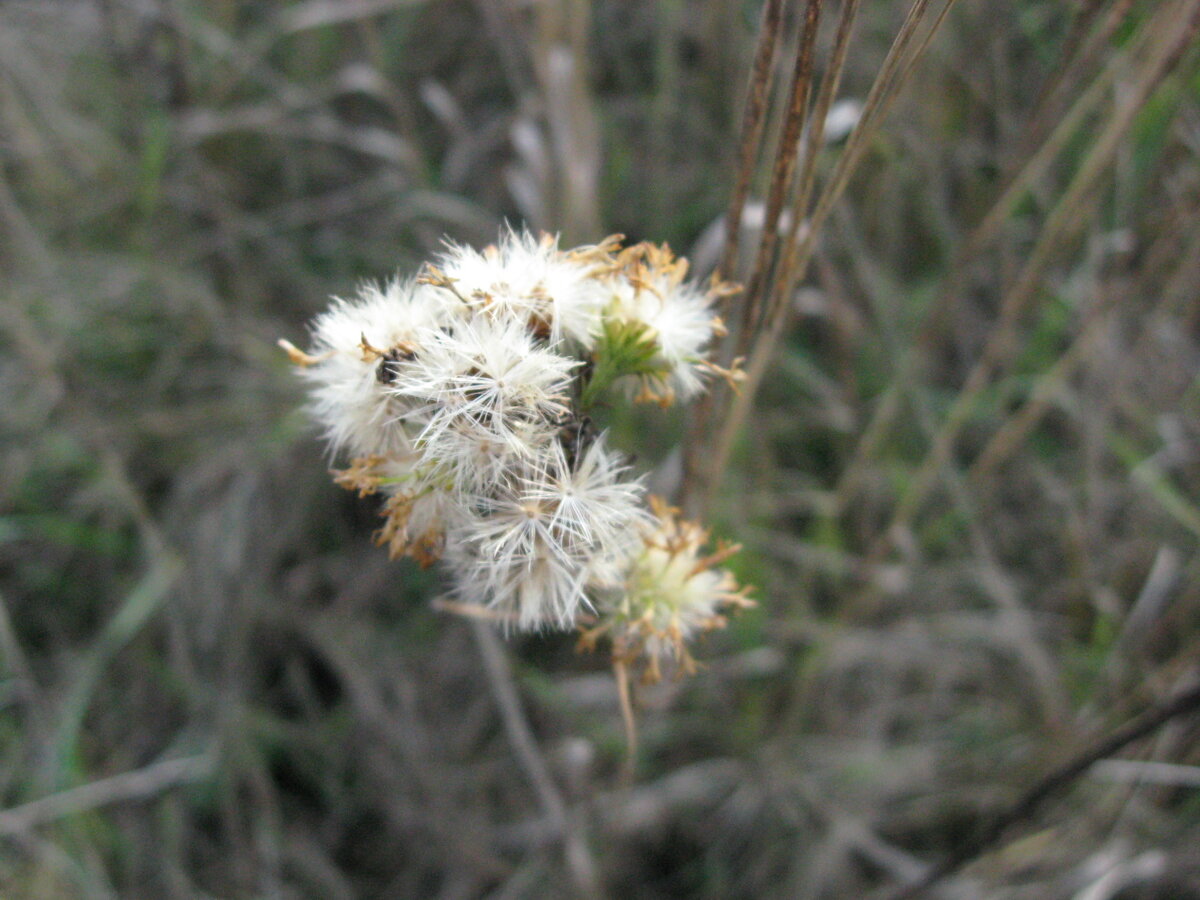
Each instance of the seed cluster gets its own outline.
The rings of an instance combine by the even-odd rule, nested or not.
[[[702,287],[686,280],[687,264],[664,247],[644,243],[623,248],[617,236],[591,246],[562,251],[553,237],[506,232],[497,245],[479,251],[452,245],[416,278],[363,288],[354,300],[338,300],[314,321],[311,352],[281,342],[309,384],[311,411],[335,449],[352,457],[335,481],[363,495],[383,494],[385,523],[377,537],[393,556],[409,555],[425,567],[443,559],[460,602],[489,611],[520,630],[586,627],[586,642],[606,634],[620,658],[645,657],[648,674],[656,678],[661,657],[691,666],[685,643],[695,634],[722,625],[721,608],[749,604],[727,571],[715,569],[735,548],[703,554],[707,534],[655,499],[647,505],[643,487],[591,415],[621,397],[666,406],[701,392],[710,377],[738,378],[706,358],[712,343],[724,331],[711,306],[731,286],[715,281]]]

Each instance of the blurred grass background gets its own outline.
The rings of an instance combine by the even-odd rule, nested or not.
[[[514,639],[497,669],[464,622],[428,609],[439,580],[372,547],[373,508],[335,487],[276,337],[302,342],[306,320],[362,280],[412,270],[448,237],[486,244],[504,220],[560,232],[567,246],[618,231],[715,262],[711,231],[727,204],[758,3],[738,2],[311,0],[273,5],[230,0],[8,0],[0,8],[0,897],[862,897],[919,874],[1058,759],[1194,678],[1200,654],[1200,167],[1200,61],[1191,42],[1131,110],[1146,56],[1183,27],[1194,2],[962,0],[941,28],[824,231],[785,341],[715,510],[718,530],[745,543],[739,575],[759,586],[760,607],[698,650],[707,665],[695,679],[641,691],[642,750],[638,782],[618,787],[623,738],[615,688],[602,660],[574,655],[571,635]],[[1091,772],[999,848],[938,889],[945,898],[1200,898],[1200,723],[1183,717]],[[1008,364],[975,395],[962,388],[1031,252],[1042,256]],[[840,96],[863,99],[907,7],[864,5]],[[1057,151],[984,240],[970,237],[1010,179],[1062,121]],[[1082,194],[1069,191],[1113,121],[1128,112],[1115,152]],[[671,436],[616,423],[642,461],[665,457]],[[519,702],[535,740],[533,769],[503,725]],[[929,467],[940,426],[962,420],[946,464]],[[927,504],[904,501],[928,479]]]

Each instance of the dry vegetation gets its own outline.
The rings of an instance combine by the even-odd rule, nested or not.
[[[576,654],[569,634],[510,640],[429,607],[438,580],[372,547],[373,513],[327,483],[327,460],[298,410],[300,390],[274,344],[359,280],[411,269],[447,236],[484,244],[505,218],[561,232],[568,246],[615,231],[671,244],[711,268],[721,256],[710,231],[730,202],[760,5],[725,2],[309,0],[281,5],[219,0],[11,0],[0,7],[0,892],[5,898],[140,897],[889,897],[948,860],[966,863],[921,893],[948,898],[1200,899],[1200,723],[1194,703],[1107,747],[1096,743],[1194,687],[1200,675],[1200,84],[1196,0],[916,1],[913,40],[887,55],[910,7],[905,3],[784,3],[765,128],[749,146],[741,268],[779,345],[767,370],[762,333],[751,346],[763,387],[730,418],[725,396],[690,430],[717,485],[709,513],[746,547],[738,575],[758,585],[759,608],[699,649],[700,675],[640,692],[641,750],[635,783],[620,783],[623,731],[616,689],[602,661]],[[820,110],[842,16],[857,14],[836,96],[868,102],[858,135],[821,141],[773,195],[771,175],[805,12],[818,8],[808,108]],[[622,417],[614,432],[669,484],[677,438]],[[756,264],[764,206],[820,226],[780,237]],[[1032,794],[1040,778],[1089,752],[1101,758]]]

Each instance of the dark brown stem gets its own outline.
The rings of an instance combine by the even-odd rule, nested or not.
[[[932,0],[915,0],[884,61],[864,104],[861,116],[815,205],[797,259],[789,276],[794,286],[803,275],[815,244],[815,237],[848,183],[869,142],[885,117],[900,90],[910,77],[929,44],[957,0],[945,0],[938,15],[911,52]],[[695,514],[711,501],[722,473],[729,460],[734,441],[746,419],[758,387],[787,318],[788,308],[785,294],[783,299],[766,297],[773,305],[754,333],[740,393],[726,405],[713,401],[710,407],[716,412],[707,426],[702,464],[697,463],[689,485],[688,510]],[[750,305],[755,300],[748,295],[745,302]],[[695,451],[691,459],[699,459],[701,454]]]
[[[759,40],[754,57],[743,116],[740,145],[733,192],[725,219],[725,245],[717,271],[719,276],[725,278],[734,277],[738,257],[741,219],[764,129],[766,104],[770,91],[775,58],[781,32],[782,0],[767,0],[764,6],[759,32]],[[722,303],[730,302],[728,297]]]
[[[774,161],[762,234],[748,286],[743,297],[743,323],[741,343],[745,346],[763,318],[766,298],[761,296],[770,277],[778,238],[779,221],[792,187],[796,167],[798,146],[807,114],[813,70],[813,51],[823,0],[808,0],[805,19],[796,57],[783,129]]]
[[[999,814],[981,830],[962,844],[915,883],[903,887],[892,895],[888,900],[907,900],[918,897],[993,847],[1013,826],[1031,819],[1047,799],[1067,788],[1096,763],[1117,753],[1130,744],[1151,734],[1171,720],[1200,709],[1200,682],[1174,698],[1133,718],[1106,738],[1085,749],[1046,775],[1025,791],[1013,805]]]
[[[801,228],[809,228],[809,208],[815,183],[816,162],[823,143],[825,122],[837,92],[859,6],[861,0],[847,0],[842,9],[830,62],[822,82],[810,122],[803,163],[797,185],[796,197],[792,205],[793,217],[784,245],[782,263],[778,266],[774,285],[770,293],[772,309],[786,303],[800,277],[801,255]]]

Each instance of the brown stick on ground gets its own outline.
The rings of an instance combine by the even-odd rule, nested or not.
[[[921,896],[931,888],[986,852],[1003,838],[1011,827],[1031,819],[1046,800],[1068,787],[1097,762],[1118,752],[1133,742],[1149,735],[1173,719],[1200,710],[1200,681],[1172,699],[1133,718],[1107,737],[1081,751],[1066,762],[1051,771],[1024,792],[1013,805],[999,814],[983,828],[965,841],[915,883],[903,887],[890,896],[888,900],[907,900]]]

